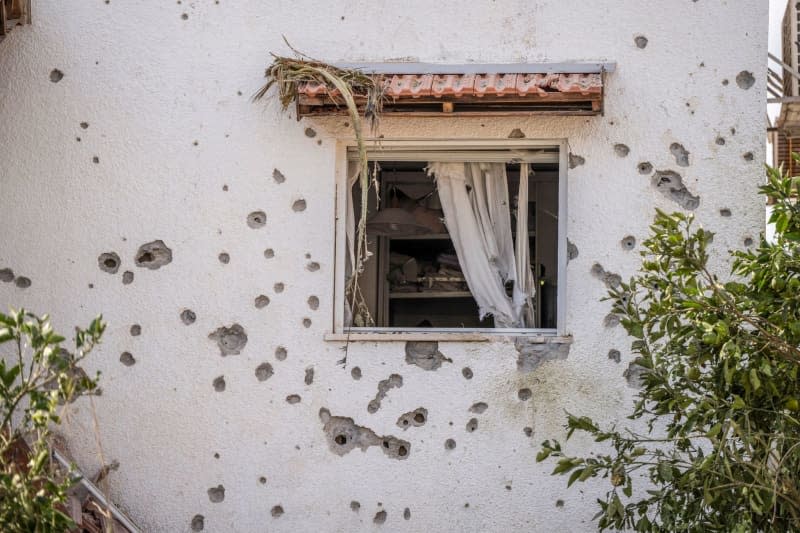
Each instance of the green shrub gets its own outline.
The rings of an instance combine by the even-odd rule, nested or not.
[[[99,341],[105,328],[100,316],[85,330],[76,329],[75,350],[71,352],[61,347],[64,338],[53,332],[47,316],[39,317],[21,310],[0,315],[0,415],[0,463],[0,532],[64,532],[75,526],[65,511],[66,492],[76,481],[73,473],[66,471],[53,462],[49,440],[51,427],[60,422],[58,412],[63,405],[97,388],[97,378],[91,380],[78,365]]]
[[[771,218],[777,232],[772,243],[762,239],[752,250],[732,252],[732,275],[723,280],[708,270],[708,248],[714,235],[694,225],[691,215],[657,212],[650,239],[644,242],[642,270],[629,282],[610,292],[613,308],[633,341],[631,347],[643,372],[642,387],[629,419],[636,420],[641,432],[615,428],[602,429],[588,417],[567,415],[568,439],[578,430],[601,442],[597,453],[587,457],[570,457],[558,442],[545,441],[536,459],[557,458],[554,474],[569,475],[568,485],[600,476],[611,483],[595,517],[599,530],[631,528],[638,531],[718,531],[723,532],[800,531],[800,263],[800,210],[797,204],[797,180],[770,168],[762,192],[774,202]]]

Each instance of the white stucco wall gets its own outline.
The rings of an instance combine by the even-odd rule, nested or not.
[[[671,210],[679,206],[657,193],[636,165],[648,160],[655,169],[680,171],[689,190],[702,198],[696,216],[713,231],[717,250],[737,247],[763,229],[763,204],[754,193],[762,178],[767,7],[765,2],[607,1],[600,7],[576,0],[464,2],[272,2],[219,0],[74,2],[36,0],[33,26],[14,30],[0,48],[0,266],[33,280],[29,289],[0,282],[0,304],[51,313],[62,332],[102,312],[110,328],[88,367],[102,371],[103,395],[95,401],[104,458],[121,463],[108,479],[111,498],[147,531],[188,531],[196,513],[205,516],[205,531],[589,531],[600,484],[565,489],[565,479],[548,476],[553,464],[536,465],[534,457],[542,439],[563,437],[564,410],[612,421],[625,415],[633,392],[622,375],[632,357],[622,328],[603,327],[605,288],[589,271],[595,262],[626,277],[635,271],[639,256],[620,247],[622,237],[644,238],[655,207]],[[568,171],[568,236],[580,252],[567,268],[567,331],[575,337],[569,357],[520,374],[513,343],[441,343],[439,349],[454,361],[433,372],[405,363],[403,342],[350,344],[347,369],[338,366],[342,344],[322,341],[332,322],[335,142],[349,134],[339,120],[297,122],[266,103],[252,104],[248,97],[259,88],[270,51],[287,53],[281,34],[302,51],[325,60],[380,61],[398,57],[430,62],[618,61],[617,71],[607,77],[605,116],[561,118],[386,119],[381,132],[387,137],[504,138],[517,127],[529,138],[567,138],[572,152],[585,158],[585,164]],[[318,414],[322,406],[382,435],[394,435],[412,443],[407,460],[391,460],[375,447],[340,457],[329,450]],[[91,476],[100,466],[88,402],[72,407],[64,432],[76,461]],[[223,358],[207,334],[235,322],[245,327],[249,341],[241,354]],[[140,245],[160,238],[173,250],[173,261],[157,271],[135,267],[133,257]],[[403,386],[390,391],[376,414],[366,412],[379,382],[394,373],[403,376]],[[426,426],[403,431],[394,424],[401,414],[419,407],[429,409]],[[111,250],[123,259],[118,274],[100,271],[97,256]],[[690,167],[678,167],[668,147],[676,141],[690,151]],[[253,231],[244,222],[249,212],[266,211],[267,227]],[[253,372],[265,360],[274,367],[274,376],[260,383]],[[745,91],[734,81],[741,71],[753,72],[755,84]],[[225,501],[212,504],[206,490],[224,485]],[[197,313],[196,323],[186,326],[178,317],[185,307]],[[118,359],[122,351],[132,352],[137,364],[125,367]],[[254,297],[268,294],[271,305],[256,310]],[[467,412],[479,400],[489,405],[481,416]],[[226,391],[215,392],[211,381],[224,374]],[[624,159],[612,150],[616,142],[631,147]],[[295,213],[291,204],[302,196],[309,208]],[[611,348],[623,352],[620,364],[606,357]],[[479,430],[468,434],[464,424],[478,417]],[[289,351],[283,362],[273,356],[279,344]],[[530,401],[517,399],[521,387],[533,390]],[[577,440],[568,449],[585,452],[590,444]],[[287,177],[282,185],[271,179],[275,167]],[[305,302],[317,295],[322,305],[313,312]],[[313,384],[303,383],[307,366],[315,369]],[[383,526],[372,522],[382,508],[388,515]],[[53,68],[65,73],[57,84],[49,80]],[[307,252],[322,268],[309,273]],[[126,269],[136,274],[132,284],[121,283]],[[638,34],[649,39],[643,50],[633,43]],[[470,366],[475,378],[464,380],[461,368]],[[364,373],[358,382],[349,373],[355,365]],[[141,324],[141,336],[129,335],[132,324]],[[288,394],[301,395],[301,403],[287,404]],[[275,519],[270,510],[278,504],[286,511]],[[313,140],[303,133],[311,125],[319,133]],[[217,261],[220,252],[230,253],[230,264]],[[456,440],[455,450],[444,450],[448,437]],[[275,258],[265,260],[264,248],[274,248]]]

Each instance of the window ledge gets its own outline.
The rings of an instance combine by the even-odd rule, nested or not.
[[[324,340],[330,342],[395,342],[418,341],[447,342],[512,342],[518,339],[524,339],[527,343],[550,344],[572,344],[572,336],[560,336],[554,332],[517,330],[513,331],[466,331],[462,332],[444,331],[375,331],[367,330],[347,333],[325,333]]]

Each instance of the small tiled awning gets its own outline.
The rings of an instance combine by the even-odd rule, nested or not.
[[[603,113],[603,85],[605,73],[614,71],[614,63],[591,64],[529,65],[435,65],[387,63],[360,65],[336,65],[372,73],[383,79],[385,99],[383,105],[383,114],[443,115],[525,115],[530,114],[591,115]],[[337,114],[346,112],[337,91],[329,91],[324,84],[304,83],[298,87],[298,116]],[[418,71],[412,72],[415,65]]]

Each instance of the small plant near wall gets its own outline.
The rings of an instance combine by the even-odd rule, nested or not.
[[[741,532],[770,531],[800,531],[800,208],[797,204],[798,181],[769,168],[767,184],[760,189],[774,203],[771,219],[776,231],[772,243],[762,239],[753,249],[732,252],[733,266],[729,282],[719,278],[708,269],[711,232],[698,228],[689,214],[657,212],[650,237],[644,244],[642,271],[629,282],[610,292],[613,308],[631,338],[642,387],[629,419],[636,421],[642,432],[614,427],[604,429],[588,417],[568,415],[567,440],[577,431],[589,435],[603,447],[589,457],[571,456],[558,441],[544,441],[536,461],[557,460],[553,474],[569,475],[568,484],[600,477],[611,484],[604,498],[598,500],[597,524],[600,530],[625,529],[650,532],[699,531]]]
[[[40,317],[20,309],[0,316],[0,413],[2,420],[0,434],[0,531],[17,532],[61,532],[70,530],[75,524],[66,513],[65,505],[68,489],[77,481],[72,473],[61,468],[53,461],[50,440],[52,427],[60,423],[59,412],[64,405],[97,388],[97,377],[89,378],[79,365],[100,340],[106,326],[98,316],[86,329],[76,329],[74,351],[62,347],[65,338],[54,332],[47,315]]]

